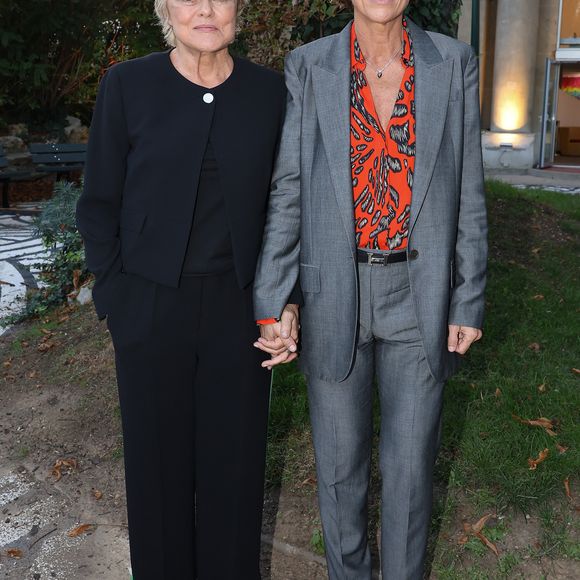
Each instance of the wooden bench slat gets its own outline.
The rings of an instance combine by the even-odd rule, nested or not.
[[[53,164],[60,163],[58,164],[69,163],[84,163],[86,158],[86,153],[43,153],[41,154],[32,154],[32,161],[36,164]]]
[[[53,143],[55,144],[31,143],[29,149],[32,154],[55,153],[69,153],[86,152],[87,148],[87,144]]]

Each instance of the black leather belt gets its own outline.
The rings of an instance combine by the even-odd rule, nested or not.
[[[357,251],[357,260],[359,263],[363,263],[371,265],[379,265],[384,266],[388,264],[407,261],[407,251],[402,251],[390,253],[375,253],[359,249]]]

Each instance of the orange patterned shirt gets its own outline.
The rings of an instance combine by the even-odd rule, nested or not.
[[[378,250],[404,250],[407,246],[409,229],[411,197],[415,163],[415,70],[412,43],[405,18],[403,20],[403,40],[401,60],[404,67],[403,77],[392,115],[385,129],[381,126],[376,112],[370,87],[365,76],[366,63],[357,40],[354,24],[351,33],[351,165],[354,200],[356,241],[359,248]]]

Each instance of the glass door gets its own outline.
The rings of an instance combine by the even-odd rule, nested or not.
[[[558,95],[560,76],[560,63],[553,60],[547,59],[546,64],[546,69],[544,99],[541,134],[539,167],[544,168],[552,165],[554,161],[556,149],[557,121],[557,113]]]

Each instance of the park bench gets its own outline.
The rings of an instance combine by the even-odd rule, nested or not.
[[[70,178],[70,174],[75,171],[81,171],[84,167],[86,156],[87,144],[69,144],[51,143],[47,144],[35,143],[30,145],[29,149],[32,156],[32,161],[35,166],[36,170],[42,173],[56,173],[57,182],[64,178]]]
[[[0,182],[2,185],[2,208],[9,208],[9,196],[10,184],[14,181],[20,181],[30,179],[33,175],[31,171],[14,168],[9,168],[9,161],[1,144],[0,146]]]

